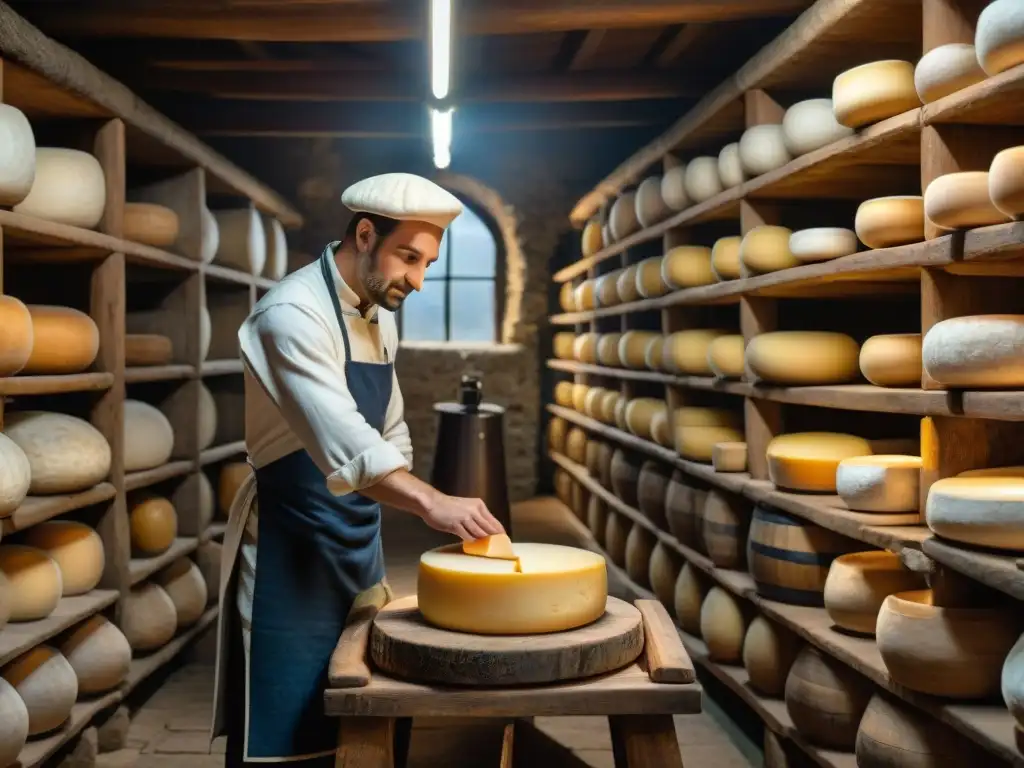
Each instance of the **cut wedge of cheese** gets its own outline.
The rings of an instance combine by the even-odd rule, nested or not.
[[[727,472],[731,473],[747,471],[748,452],[746,442],[720,442],[715,444],[712,449],[712,466],[716,472]]]
[[[511,541],[507,534],[495,534],[474,540],[467,540],[462,542],[463,552],[469,555],[507,560],[517,561],[518,557],[513,550]]]
[[[836,469],[836,491],[850,509],[863,512],[890,513],[905,513],[916,512],[919,507],[919,490],[922,461],[919,456],[887,455],[870,455],[843,459]]]
[[[796,491],[815,492],[836,492],[836,474],[839,463],[844,459],[872,455],[871,443],[863,438],[848,434],[825,432],[805,432],[780,435],[771,441],[766,450],[766,455],[770,481],[778,487]]]

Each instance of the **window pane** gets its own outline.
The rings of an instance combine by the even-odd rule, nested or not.
[[[438,259],[428,267],[425,272],[424,280],[433,280],[444,279],[447,275],[448,256],[450,243],[450,228],[444,232],[439,248]]]
[[[487,342],[494,341],[496,336],[495,319],[495,283],[490,280],[464,280],[452,279],[451,284],[451,341],[480,341]]]
[[[461,215],[454,220],[448,231],[452,239],[452,253],[451,276],[456,277],[495,277],[496,247],[493,235],[488,227],[473,211],[466,207]]]
[[[445,341],[444,307],[445,291],[445,281],[425,282],[421,291],[412,293],[405,301],[402,307],[402,338],[407,341]]]

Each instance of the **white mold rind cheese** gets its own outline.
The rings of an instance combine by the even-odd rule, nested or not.
[[[966,472],[954,477],[939,480],[930,487],[926,503],[925,522],[938,537],[970,545],[1020,552],[1024,550],[1024,467],[1007,467],[997,469]]]
[[[973,44],[955,43],[936,47],[927,53],[919,60],[914,73],[915,88],[922,103],[928,104],[984,80],[987,76],[979,64],[975,47]]]
[[[835,118],[832,100],[827,98],[819,98],[798,102],[785,111],[782,125],[784,141],[789,152],[795,157],[809,153],[853,134],[854,129],[841,125]]]
[[[915,513],[919,507],[919,491],[922,462],[921,457],[896,455],[872,455],[844,459],[839,463],[836,473],[836,491],[851,510],[876,513]]]
[[[944,320],[932,326],[925,335],[922,347],[922,361],[925,372],[935,381],[947,387],[964,388],[1013,388],[1024,387],[1024,315],[995,314],[966,316]]]

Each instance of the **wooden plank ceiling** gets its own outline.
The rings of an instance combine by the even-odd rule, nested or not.
[[[9,4],[49,35],[70,46],[141,95],[148,102],[200,136],[326,136],[395,141],[421,140],[428,135],[429,60],[426,40],[428,0],[48,0],[15,0]],[[808,7],[812,0],[455,0],[452,101],[457,107],[455,142],[460,135],[538,131],[572,142],[575,130],[663,129]]]

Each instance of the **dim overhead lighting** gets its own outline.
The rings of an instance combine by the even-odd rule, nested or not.
[[[430,112],[434,164],[439,169],[447,168],[451,161],[451,150],[453,115],[453,109],[439,110],[432,108]]]
[[[448,96],[450,84],[451,35],[452,25],[452,0],[430,0],[431,39],[431,84],[433,95],[436,99],[443,99]]]

